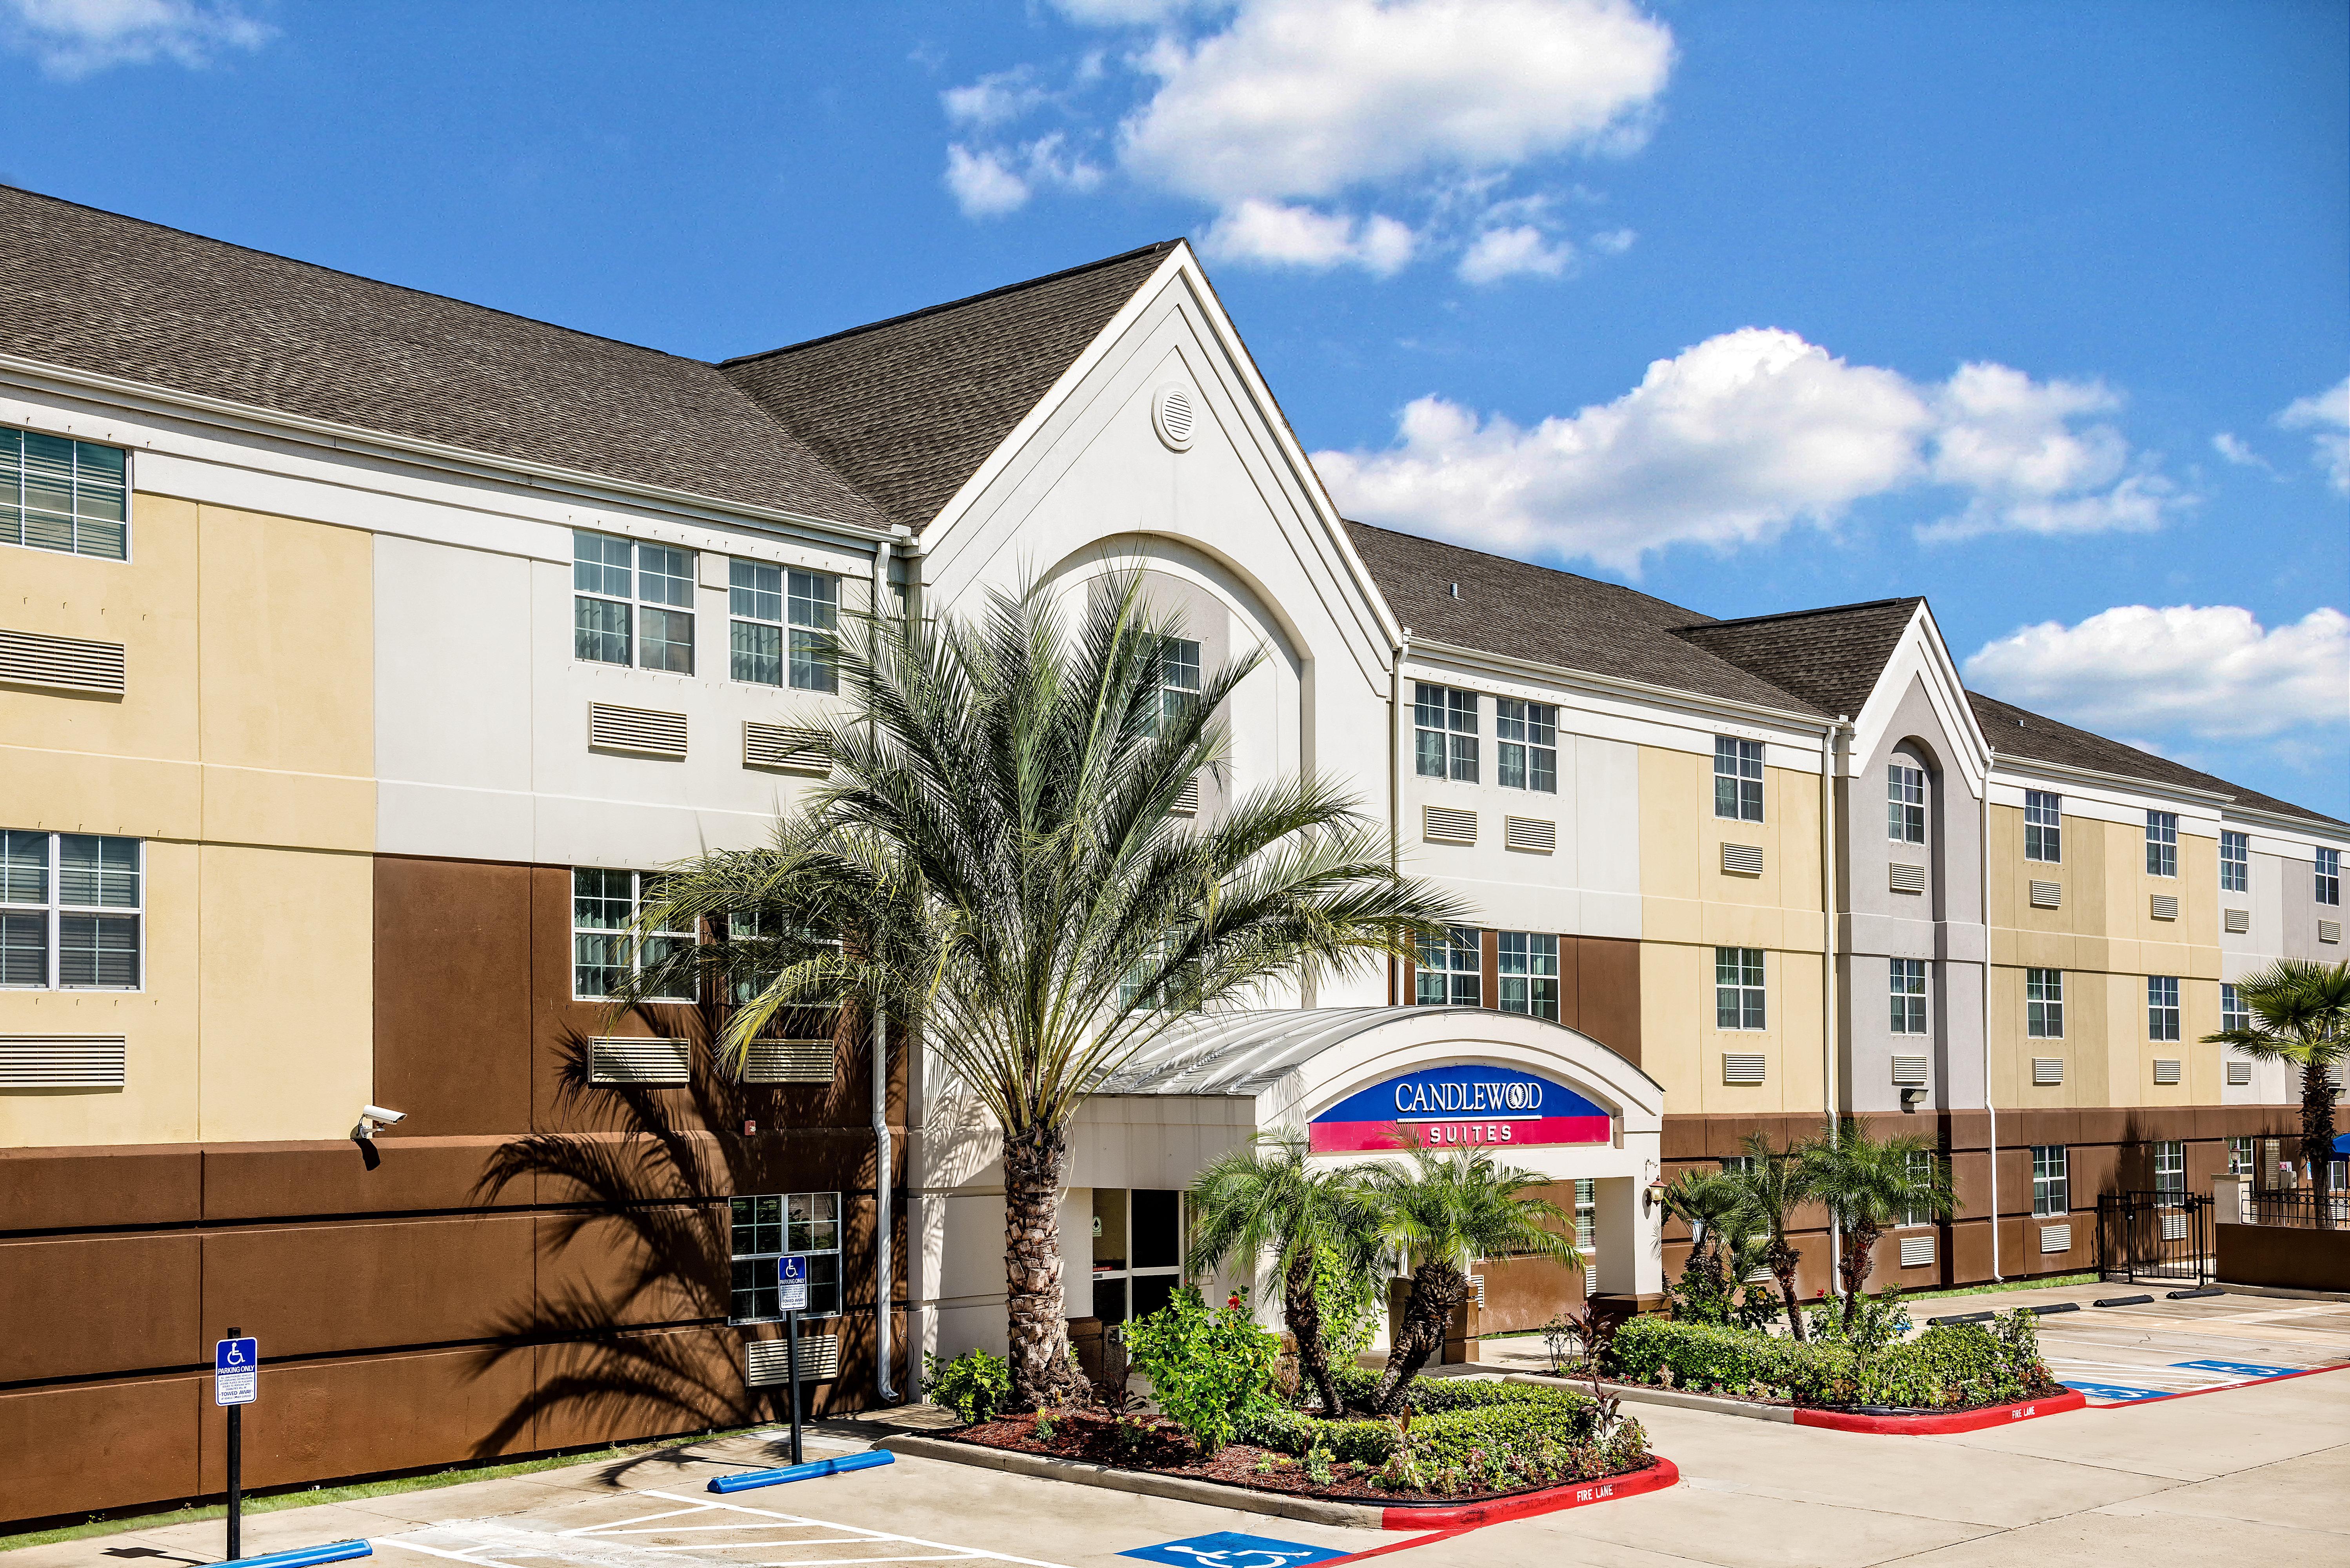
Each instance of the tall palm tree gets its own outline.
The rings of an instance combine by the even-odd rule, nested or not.
[[[1358,1170],[1351,1167],[1313,1168],[1302,1136],[1263,1134],[1254,1144],[1228,1151],[1195,1178],[1189,1189],[1192,1231],[1186,1268],[1202,1274],[1234,1258],[1252,1272],[1263,1261],[1281,1285],[1284,1323],[1295,1339],[1301,1366],[1333,1418],[1341,1414],[1341,1401],[1332,1380],[1316,1290],[1317,1262],[1325,1253],[1336,1257],[1341,1270],[1357,1278],[1377,1277],[1385,1249],[1381,1214],[1364,1191]]]
[[[1409,1294],[1388,1361],[1371,1400],[1374,1409],[1392,1413],[1401,1410],[1406,1386],[1430,1356],[1441,1351],[1446,1325],[1466,1293],[1465,1264],[1472,1258],[1516,1253],[1580,1261],[1571,1213],[1529,1190],[1547,1187],[1550,1179],[1497,1163],[1489,1150],[1462,1148],[1445,1153],[1412,1147],[1408,1165],[1381,1162],[1367,1165],[1363,1182],[1383,1214],[1386,1237],[1413,1265]]]
[[[1800,1253],[1789,1239],[1790,1215],[1811,1197],[1810,1174],[1800,1147],[1774,1148],[1764,1135],[1755,1131],[1743,1138],[1744,1160],[1722,1173],[1738,1189],[1748,1223],[1763,1232],[1762,1261],[1771,1271],[1779,1288],[1791,1334],[1800,1341],[1807,1336],[1795,1283]]]
[[[2285,958],[2237,982],[2238,995],[2254,1020],[2252,1027],[2227,1030],[2202,1037],[2205,1043],[2223,1044],[2256,1059],[2291,1063],[2302,1075],[2302,1148],[2318,1194],[2318,1224],[2329,1226],[2333,1215],[2328,1196],[2334,1142],[2333,1072],[2350,1060],[2350,961],[2328,965],[2300,958]]]
[[[1846,1321],[1856,1321],[1857,1304],[1873,1264],[1873,1246],[1883,1231],[1903,1222],[1908,1214],[1926,1214],[1939,1221],[1954,1215],[1957,1204],[1948,1163],[1937,1156],[1932,1139],[1916,1135],[1873,1138],[1856,1118],[1844,1117],[1804,1148],[1802,1157],[1807,1194],[1826,1204],[1842,1240],[1841,1281]]]
[[[759,849],[708,853],[671,867],[635,930],[650,957],[659,931],[707,931],[724,939],[679,944],[636,983],[631,999],[692,985],[736,999],[716,1044],[721,1062],[736,1064],[785,1010],[834,1000],[899,1020],[994,1119],[1002,1134],[1010,1352],[1016,1401],[1058,1404],[1076,1387],[1066,1353],[1057,1206],[1070,1118],[1107,1076],[1186,1014],[1411,953],[1418,939],[1461,915],[1458,901],[1396,874],[1385,836],[1332,781],[1293,775],[1245,792],[1211,821],[1174,815],[1191,780],[1223,769],[1229,737],[1219,709],[1258,662],[1254,655],[1201,674],[1196,696],[1170,689],[1161,673],[1178,623],[1149,613],[1132,576],[1097,586],[1074,626],[1046,587],[995,595],[974,622],[873,617],[845,624],[833,656],[846,711],[821,730],[833,771]]]

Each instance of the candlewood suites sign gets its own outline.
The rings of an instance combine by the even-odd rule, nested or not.
[[[1408,1147],[1445,1147],[1492,1146],[1500,1147],[1601,1144],[1612,1140],[1611,1120],[1607,1111],[1563,1085],[1514,1068],[1463,1065],[1426,1069],[1400,1075],[1357,1092],[1314,1117],[1308,1127],[1312,1152],[1351,1152]]]

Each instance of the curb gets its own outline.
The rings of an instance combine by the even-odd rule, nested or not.
[[[1872,1415],[1804,1408],[1795,1409],[1793,1419],[1797,1426],[1846,1431],[1896,1435],[1937,1435],[1971,1431],[2085,1408],[2087,1397],[2074,1389],[2062,1395],[2032,1401],[1948,1413],[1931,1412],[1914,1415]]]
[[[1390,1504],[1383,1510],[1383,1527],[1388,1531],[1462,1530],[1670,1489],[1679,1484],[1679,1473],[1673,1460],[1654,1455],[1649,1467],[1603,1480],[1572,1483],[1517,1496],[1463,1505]]]
[[[1627,1402],[1693,1410],[1788,1425],[1796,1419],[1795,1407],[1762,1404],[1724,1397],[1652,1387],[1645,1385],[1626,1385],[1602,1381],[1602,1389]],[[1590,1379],[1555,1377],[1544,1375],[1515,1373],[1505,1376],[1503,1381],[1588,1391]]]

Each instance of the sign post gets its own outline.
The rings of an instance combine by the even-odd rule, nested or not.
[[[226,1559],[233,1562],[241,1559],[241,1408],[257,1398],[257,1339],[241,1336],[241,1330],[232,1325],[228,1337],[215,1343],[215,1404],[227,1409],[227,1472]]]
[[[790,1462],[795,1465],[803,1464],[802,1410],[798,1352],[799,1315],[807,1303],[807,1258],[804,1255],[785,1254],[778,1259],[779,1305],[785,1314],[787,1374],[789,1385],[790,1419]]]

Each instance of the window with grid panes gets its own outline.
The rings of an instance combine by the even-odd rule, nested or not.
[[[2233,1176],[2249,1177],[2255,1175],[2257,1170],[2257,1157],[2254,1138],[2251,1137],[2231,1137],[2227,1140],[2228,1155],[2227,1174]]]
[[[603,999],[618,994],[637,972],[657,966],[696,940],[690,929],[648,935],[639,945],[630,929],[640,910],[659,887],[660,874],[606,868],[574,867],[573,919],[575,951],[575,999]],[[661,1000],[695,1001],[688,985],[680,983]]]
[[[2061,1039],[2064,1034],[2063,971],[2052,969],[2026,969],[2025,990],[2027,1011],[2027,1036],[2033,1038]]]
[[[2033,1168],[2033,1212],[2035,1217],[2063,1216],[2069,1211],[2068,1158],[2066,1146],[2030,1146]]]
[[[2314,900],[2321,905],[2339,906],[2341,900],[2341,853],[2338,849],[2320,848],[2314,852]]]
[[[1473,1006],[1482,1005],[1482,968],[1478,930],[1472,929],[1450,928],[1443,940],[1420,944],[1415,1001],[1417,1004]]]
[[[2061,861],[2061,795],[2052,793],[2027,790],[2024,812],[2024,857],[2027,860],[2054,863]]]
[[[1766,1026],[1763,958],[1762,950],[1727,947],[1716,947],[1717,1028],[1727,1030],[1763,1030]]]
[[[1933,1175],[1936,1157],[1929,1151],[1911,1150],[1906,1157],[1907,1169],[1912,1179],[1921,1181]],[[1901,1223],[1905,1228],[1932,1224],[1936,1218],[1929,1209],[1910,1209],[1904,1211]]]
[[[1197,703],[1201,688],[1201,645],[1195,640],[1169,637],[1160,640],[1160,718],[1169,720]]]
[[[691,675],[694,670],[693,555],[689,551],[575,529],[575,656],[581,659]]]
[[[1557,791],[1556,706],[1497,697],[1495,701],[1498,785],[1555,794]]]
[[[1416,681],[1414,708],[1416,770],[1419,775],[1473,783],[1478,780],[1478,698],[1474,692]]]
[[[2220,1026],[2222,1031],[2251,1029],[2252,1020],[2249,1008],[2244,1004],[2237,984],[2223,981],[2220,986]]]
[[[1552,934],[1504,931],[1497,933],[1500,1011],[1528,1014],[1555,1022],[1559,1019],[1559,938]]]
[[[2156,1042],[2172,1042],[2180,1039],[2179,982],[2177,977],[2149,976],[2147,982],[2148,1027],[2147,1039]]]
[[[2146,871],[2149,875],[2174,878],[2177,874],[2177,814],[2148,810],[2146,815]]]
[[[0,543],[117,560],[128,558],[127,457],[123,450],[58,436],[0,428]]]
[[[8,988],[137,991],[142,983],[143,844],[135,838],[7,829],[0,834],[0,985]]]
[[[2247,834],[2223,830],[2220,835],[2220,885],[2222,891],[2246,892],[2250,891],[2249,859],[2249,837]]]
[[[1586,1259],[1584,1272],[1586,1295],[1593,1287],[1596,1272],[1596,1179],[1577,1179],[1574,1184],[1574,1211],[1575,1230],[1575,1244]]]
[[[1890,961],[1890,1029],[1893,1033],[1915,1035],[1928,1033],[1926,960],[1895,959]]]
[[[840,1311],[840,1195],[834,1191],[734,1197],[732,1200],[732,1285],[729,1321],[735,1324],[777,1321],[785,1316],[779,1303],[777,1260],[787,1253],[807,1256],[807,1315],[837,1315]]]
[[[730,560],[730,675],[734,680],[781,687],[785,680],[784,567],[736,557]]]
[[[1763,750],[1762,742],[1718,736],[1714,746],[1715,812],[1717,818],[1758,822],[1763,821]]]
[[[1925,843],[1926,814],[1926,775],[1923,770],[1895,762],[1887,765],[1888,838],[1894,842],[1919,844]]]
[[[791,570],[785,574],[787,620],[788,683],[793,689],[827,692],[837,691],[837,669],[835,656],[838,613],[839,578],[827,574]]]
[[[2186,1173],[2183,1140],[2159,1140],[2153,1145],[2153,1168],[2156,1192],[2168,1195],[2183,1195],[2186,1190]]]

